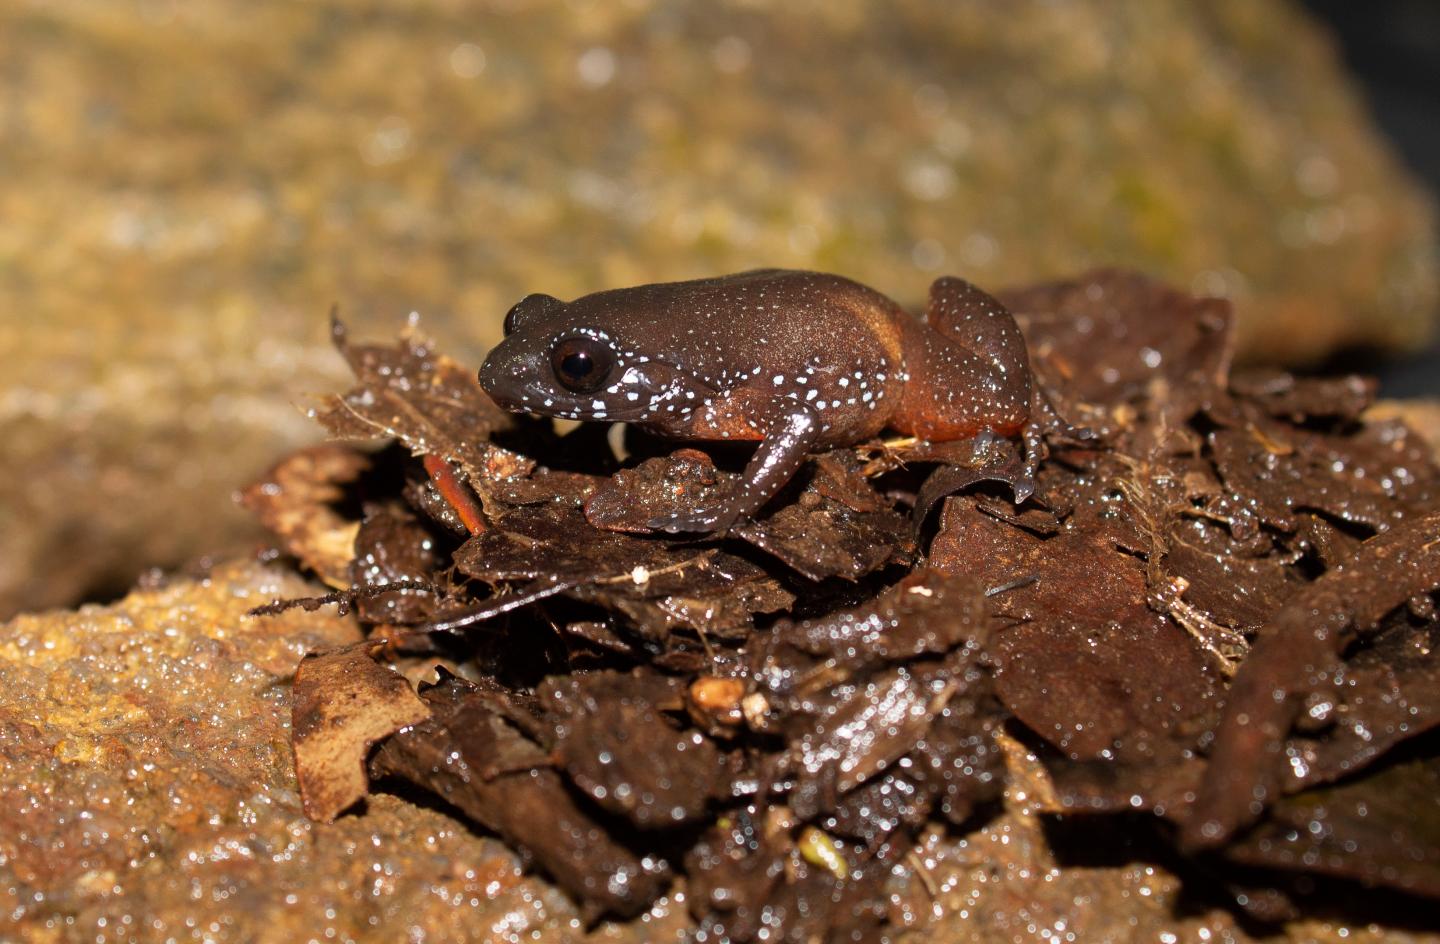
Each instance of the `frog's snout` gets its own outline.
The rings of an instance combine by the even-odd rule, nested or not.
[[[503,408],[514,410],[524,408],[523,392],[526,385],[527,375],[524,363],[511,358],[501,358],[493,352],[482,365],[478,373],[479,383],[488,396]]]
[[[478,380],[482,388],[493,395],[501,370],[493,357],[487,357],[478,371]]]

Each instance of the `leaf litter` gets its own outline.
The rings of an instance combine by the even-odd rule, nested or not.
[[[1362,909],[1366,889],[1382,889],[1421,913],[1439,893],[1440,623],[1440,481],[1425,442],[1399,422],[1364,418],[1375,388],[1366,380],[1232,371],[1229,308],[1120,271],[1008,293],[1031,347],[1038,382],[1065,417],[1096,432],[1094,440],[1052,444],[1035,495],[1017,508],[1006,482],[1011,446],[876,441],[815,456],[768,508],[721,540],[652,533],[646,523],[705,500],[730,483],[741,456],[627,434],[624,463],[590,426],[560,436],[549,422],[502,414],[465,369],[409,330],[396,346],[352,344],[337,320],[333,337],[358,378],[352,391],[325,399],[314,415],[339,442],[284,459],[245,498],[293,557],[340,592],[271,608],[341,599],[371,630],[368,644],[307,658],[294,683],[295,752],[307,813],[328,820],[375,789],[425,790],[479,828],[497,833],[577,900],[588,917],[639,915],[683,876],[691,915],[714,940],[868,940],[891,934],[895,915],[924,911],[896,889],[938,827],[967,835],[995,816],[1017,744],[1038,758],[1048,813],[1058,825],[1114,820],[1108,834],[1158,843],[1199,889],[1231,869],[1234,907],[1261,921],[1300,909]]]

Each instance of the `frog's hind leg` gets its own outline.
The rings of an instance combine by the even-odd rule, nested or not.
[[[1003,377],[1019,374],[1028,394],[1029,384],[1029,358],[1024,338],[1011,312],[998,300],[965,279],[952,276],[945,276],[935,280],[930,287],[929,302],[925,320],[933,329],[961,346],[988,359],[996,373]]]
[[[931,286],[929,307],[925,321],[933,331],[923,332],[926,342],[917,346],[931,379],[932,398],[941,386],[967,391],[969,401],[960,412],[950,407],[950,415],[960,420],[960,425],[972,427],[970,434],[985,430],[1008,436],[1020,435],[1023,447],[1023,465],[1010,480],[1017,504],[1026,500],[1036,490],[1035,475],[1047,452],[1046,438],[1085,438],[1089,432],[1076,430],[1060,417],[1045,395],[1034,382],[1025,340],[1011,312],[998,300],[966,280],[948,276],[937,279]]]
[[[952,441],[970,438],[985,430],[1007,437],[1019,434],[1028,421],[1031,402],[1031,379],[1024,339],[1006,307],[962,278],[943,277],[932,283],[928,310],[922,325],[907,319],[901,333],[907,373],[901,404],[890,420],[893,427],[931,441]]]

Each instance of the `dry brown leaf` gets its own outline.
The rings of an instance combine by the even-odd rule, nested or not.
[[[366,759],[370,746],[399,730],[429,718],[430,710],[412,689],[405,678],[372,658],[385,644],[381,641],[371,641],[307,656],[296,671],[292,705],[292,733],[296,771],[304,808],[310,819],[329,822],[368,793]]]

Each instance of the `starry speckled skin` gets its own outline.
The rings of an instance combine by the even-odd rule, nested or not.
[[[816,447],[856,444],[888,428],[936,442],[1025,432],[1029,473],[1038,460],[1039,438],[1029,421],[1034,394],[1025,343],[1011,315],[999,302],[960,278],[940,278],[932,286],[926,319],[916,319],[880,293],[843,277],[805,271],[759,270],[710,279],[646,285],[595,293],[567,303],[545,295],[528,295],[506,317],[506,337],[488,356],[479,374],[482,386],[496,402],[510,410],[583,420],[624,421],[676,439],[761,441],[737,492],[723,505],[651,522],[667,531],[722,531],[761,508]],[[594,388],[581,393],[561,379],[564,353],[579,349],[595,354]],[[1027,477],[1016,490],[1022,499],[1031,488]]]

